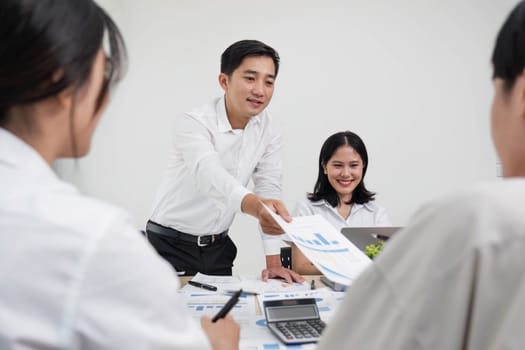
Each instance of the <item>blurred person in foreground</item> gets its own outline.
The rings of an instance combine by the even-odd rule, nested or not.
[[[215,323],[203,316],[200,325],[192,319],[178,293],[179,281],[174,271],[154,250],[132,225],[128,214],[117,208],[82,194],[74,187],[58,178],[50,166],[59,158],[68,157],[78,158],[88,154],[93,133],[109,101],[110,87],[120,79],[126,56],[124,43],[118,28],[104,10],[91,0],[1,0],[0,5],[0,170],[0,349],[236,349],[239,341],[239,327],[230,316]],[[109,53],[102,50],[105,35],[109,44]]]
[[[494,94],[491,118],[492,139],[502,164],[504,180],[478,186],[432,201],[417,212],[410,224],[393,239],[348,290],[345,299],[323,335],[318,350],[335,349],[340,347],[371,350],[388,349],[410,350],[415,349],[525,349],[525,289],[525,104],[525,4],[521,1],[512,11],[499,32],[492,57]]]

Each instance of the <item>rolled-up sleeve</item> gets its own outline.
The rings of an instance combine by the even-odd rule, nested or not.
[[[68,315],[74,321],[73,331],[79,347],[93,349],[211,349],[211,347],[207,337],[200,326],[187,311],[182,295],[178,293],[179,281],[172,268],[162,260],[140,234],[129,226],[116,222],[108,228],[107,233],[86,250],[82,272],[77,282],[76,304],[70,300],[65,302],[76,305]],[[126,247],[122,249],[123,241]]]

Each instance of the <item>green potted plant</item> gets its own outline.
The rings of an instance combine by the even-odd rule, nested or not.
[[[374,243],[370,244],[365,247],[365,253],[370,259],[374,259],[377,256],[384,246],[384,242],[383,240],[379,240]]]

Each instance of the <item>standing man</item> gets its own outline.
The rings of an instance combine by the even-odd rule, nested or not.
[[[279,199],[281,195],[281,151],[282,147],[281,134],[276,128],[266,108],[271,100],[279,67],[279,56],[275,50],[262,42],[254,40],[243,40],[230,45],[222,55],[219,83],[224,91],[224,96],[179,117],[176,121],[173,147],[168,166],[155,199],[153,212],[146,228],[149,240],[158,252],[177,270],[191,276],[199,272],[214,275],[231,275],[237,249],[227,232],[237,212],[247,213],[258,219],[263,232],[270,234],[281,234],[282,230],[263,207],[263,203],[287,220],[291,219],[284,205]],[[267,269],[263,271],[263,279],[280,276],[289,281],[302,281],[302,277],[280,265],[280,238],[263,235]],[[247,189],[250,178],[254,184],[253,192]]]

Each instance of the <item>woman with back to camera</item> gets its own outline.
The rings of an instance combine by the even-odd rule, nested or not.
[[[83,195],[76,189],[58,178],[51,167],[56,159],[64,157],[82,157],[88,153],[93,133],[108,102],[110,86],[119,80],[125,60],[124,42],[115,24],[93,0],[1,0],[0,6],[0,172],[0,349],[35,348],[52,349],[230,349],[238,347],[239,327],[230,316],[213,324],[206,316],[201,321],[201,327],[191,318],[177,292],[179,283],[170,266],[161,259],[131,224],[129,216],[118,208]],[[103,49],[103,39],[106,34],[110,49],[107,56]]]
[[[375,193],[369,191],[365,186],[364,179],[368,165],[368,154],[364,143],[358,135],[350,131],[334,133],[325,141],[320,151],[318,176],[313,192],[308,194],[307,199],[298,202],[293,212],[293,216],[302,216],[319,214],[329,221],[338,231],[345,227],[359,227],[390,226],[390,224],[386,210],[374,202]],[[318,270],[302,253],[294,243],[292,249],[292,269],[302,274],[320,274]]]

